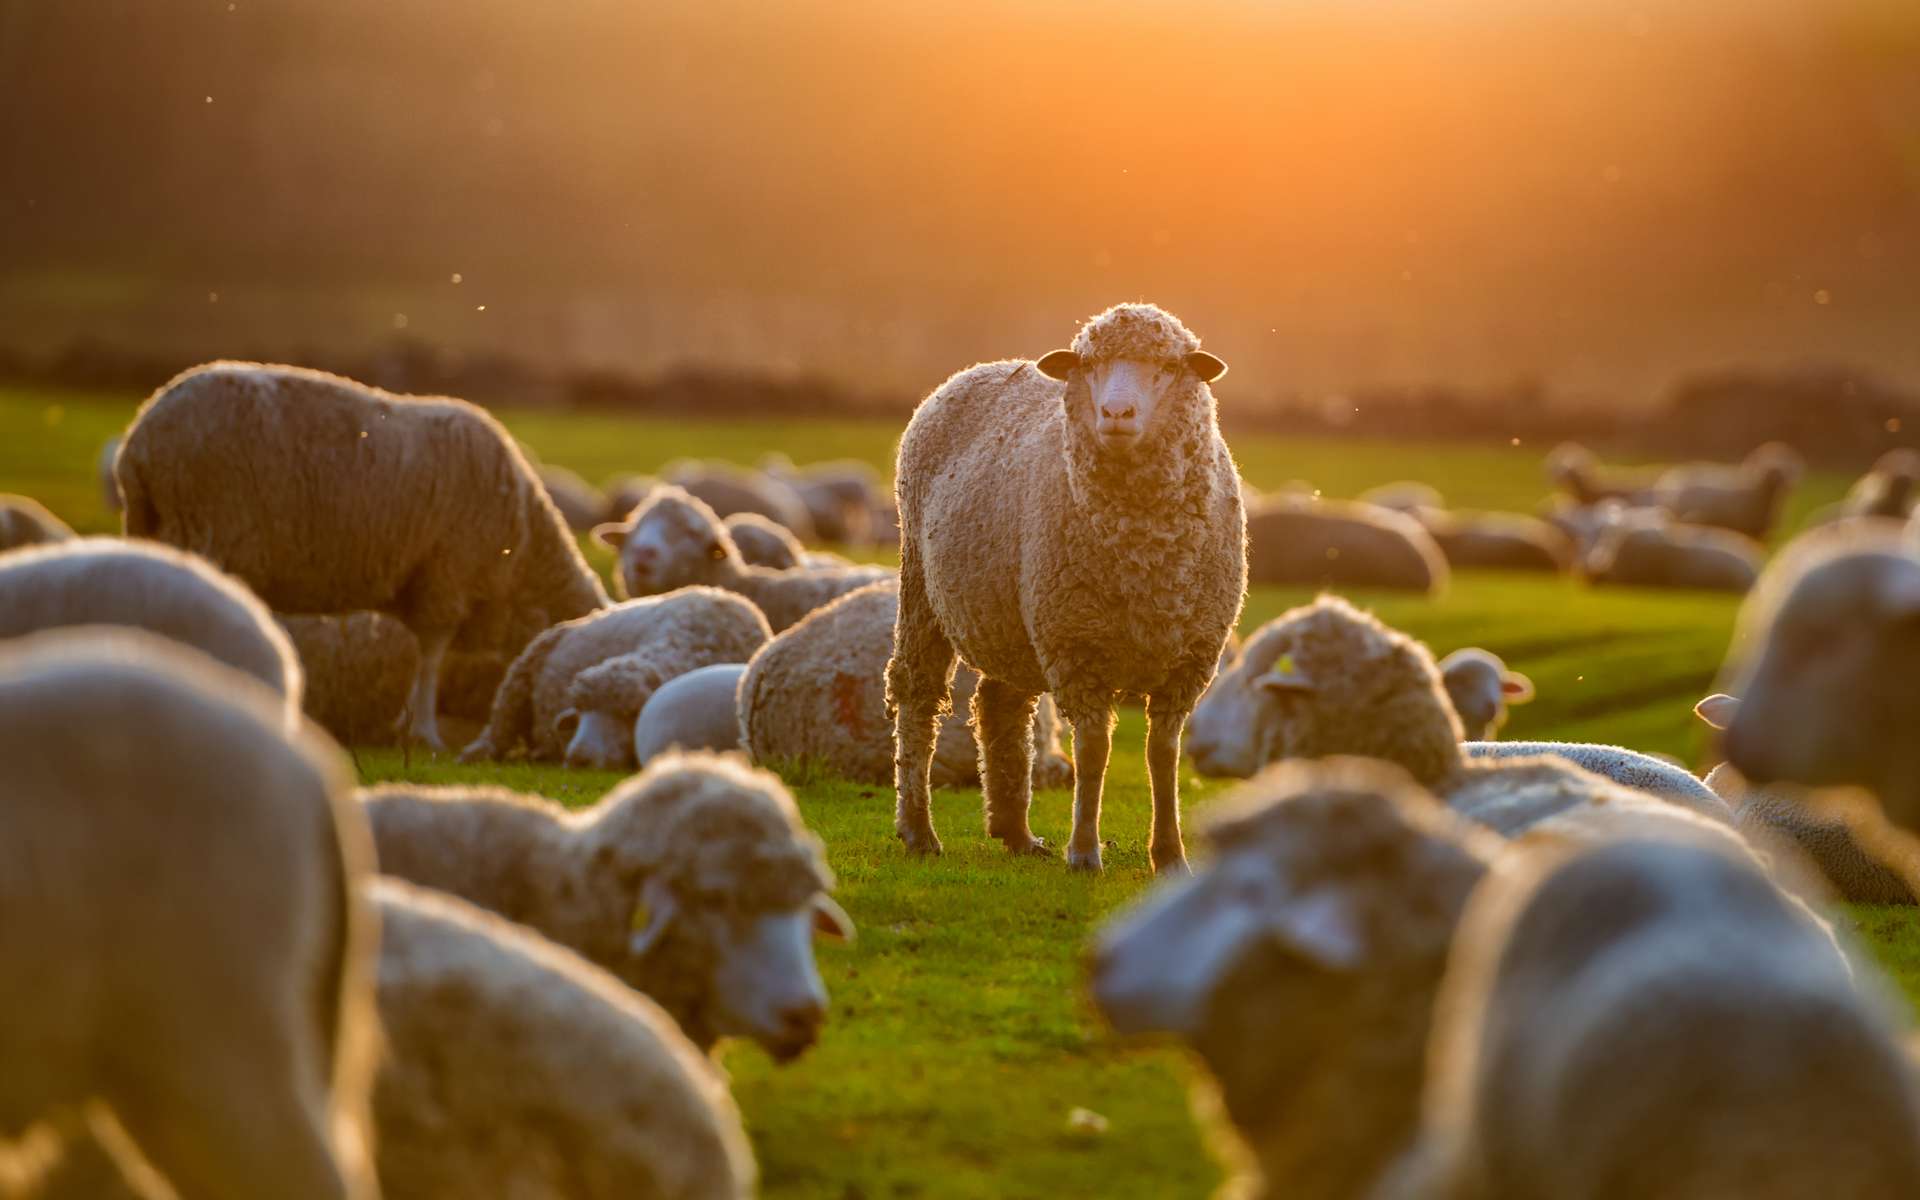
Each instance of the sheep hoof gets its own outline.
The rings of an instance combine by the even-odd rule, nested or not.
[[[493,751],[491,746],[482,740],[477,740],[468,745],[459,755],[457,761],[464,764],[490,761],[493,757]]]
[[[903,843],[909,854],[920,856],[937,856],[943,854],[943,847],[936,834],[929,829],[922,831],[897,831],[896,835]]]
[[[1193,874],[1183,854],[1174,856],[1163,861],[1156,858],[1154,865],[1155,875],[1169,877],[1183,877]]]
[[[1067,863],[1070,869],[1097,873],[1103,870],[1101,849],[1097,846],[1086,852],[1070,848],[1067,857]]]
[[[1017,856],[1053,857],[1056,853],[1043,838],[1029,834],[1023,837],[1002,839],[1009,854]]]

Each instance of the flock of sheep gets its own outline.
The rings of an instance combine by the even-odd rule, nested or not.
[[[1171,313],[1128,303],[1085,322],[1066,349],[961,371],[923,402],[902,436],[893,498],[857,465],[679,466],[599,492],[530,458],[488,414],[456,400],[402,398],[301,369],[217,362],[176,377],[143,406],[107,460],[126,538],[79,538],[31,499],[0,497],[0,986],[0,1193],[58,1197],[740,1197],[754,1192],[757,1169],[712,1047],[746,1037],[784,1062],[815,1044],[829,1009],[812,939],[854,936],[819,843],[773,768],[801,762],[895,789],[894,829],[909,853],[939,854],[928,789],[980,782],[986,833],[1017,855],[1054,854],[1027,822],[1034,788],[1074,788],[1068,866],[1101,869],[1100,809],[1116,703],[1145,700],[1155,888],[1100,931],[1088,965],[1090,995],[1117,1031],[1178,1037],[1203,1061],[1243,1184],[1260,1194],[1321,1197],[1912,1196],[1920,1193],[1920,1087],[1885,985],[1821,914],[1834,898],[1913,903],[1920,792],[1920,535],[1907,525],[1916,460],[1896,452],[1758,578],[1727,668],[1735,691],[1700,702],[1730,758],[1704,781],[1668,761],[1615,746],[1492,740],[1533,684],[1482,649],[1433,653],[1332,594],[1234,638],[1248,581],[1438,584],[1449,563],[1579,569],[1595,580],[1747,588],[1798,465],[1770,447],[1737,468],[1693,466],[1626,481],[1566,447],[1549,464],[1569,495],[1545,517],[1446,512],[1430,489],[1400,484],[1355,503],[1249,495],[1218,428],[1211,385],[1227,368]],[[388,735],[450,753],[441,717],[474,726],[463,760],[526,758],[636,772],[585,811],[497,788],[353,787],[339,747]],[[1183,752],[1201,774],[1247,779],[1205,821],[1206,860],[1188,870],[1177,789]],[[804,548],[899,542],[897,573]],[[576,531],[612,548],[616,603],[583,559]]]

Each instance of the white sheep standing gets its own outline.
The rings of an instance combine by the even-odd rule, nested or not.
[[[738,743],[763,767],[814,762],[848,779],[882,786],[892,778],[894,748],[885,695],[885,674],[897,621],[899,585],[889,580],[868,585],[833,602],[772,639],[751,659],[737,697]],[[977,687],[978,676],[962,664],[954,679],[955,711],[943,717],[928,774],[932,786],[969,786],[980,780],[981,756],[967,706]],[[1073,765],[1060,744],[1060,723],[1050,696],[1042,696],[1033,713],[1033,788],[1067,787],[1073,783]]]
[[[671,679],[654,692],[640,712],[633,729],[633,754],[640,767],[669,750],[731,751],[742,748],[737,693],[747,670],[746,664],[724,663],[703,667]]]
[[[198,557],[160,545],[109,538],[84,538],[27,548],[0,556],[0,641],[51,628],[90,625],[131,626],[174,639],[254,678],[285,699],[289,722],[298,717],[303,693],[302,671],[289,639],[265,607],[245,586]]]
[[[7,969],[0,973],[0,1128],[15,1133],[63,1111],[104,1104],[107,1123],[182,1197],[373,1197],[367,1133],[369,1095],[379,1039],[373,1005],[374,918],[356,894],[371,861],[364,823],[350,802],[337,749],[286,729],[283,698],[195,650],[140,630],[91,628],[37,633],[0,648],[0,941],[7,946]]]
[[[1524,674],[1510,669],[1498,655],[1479,647],[1466,647],[1449,653],[1438,662],[1443,685],[1469,739],[1475,741],[1492,740],[1505,723],[1510,705],[1529,703],[1535,696],[1533,682]]]
[[[1644,506],[1654,502],[1655,473],[1645,469],[1603,469],[1591,451],[1575,443],[1569,442],[1558,445],[1547,457],[1543,466],[1548,479],[1578,505],[1591,506],[1617,500],[1629,506]]]
[[[751,1037],[783,1062],[812,1046],[826,1017],[827,997],[813,958],[812,935],[851,936],[852,924],[828,894],[833,885],[819,842],[805,827],[790,795],[777,779],[722,755],[662,755],[590,808],[570,813],[548,799],[491,788],[376,787],[361,793],[383,872],[452,894],[526,925],[611,972],[664,1007],[703,1051],[724,1035]]]
[[[618,769],[632,764],[632,731],[636,717],[662,682],[713,663],[744,662],[771,636],[764,616],[747,600],[719,589],[698,587],[623,603],[555,626],[536,637],[513,662],[498,690],[486,729],[461,753],[462,762],[487,761],[509,755],[524,745],[536,761],[564,760],[570,765]]]
[[[668,485],[655,488],[623,521],[601,525],[593,534],[616,552],[619,587],[628,596],[646,596],[695,585],[715,586],[744,595],[765,613],[772,630],[777,633],[845,593],[893,574],[883,568],[855,566],[774,570],[749,566],[713,508],[678,487]]]
[[[1823,925],[1745,860],[1708,845],[1634,839],[1522,857],[1476,892],[1462,921],[1436,1012],[1422,1150],[1388,1194],[1504,1200],[1552,1196],[1800,1198],[1815,1195],[1893,1199],[1920,1194],[1920,1096],[1891,1007],[1877,982],[1864,986]]]
[[[1775,442],[1755,448],[1742,463],[1732,466],[1708,463],[1692,463],[1673,466],[1659,476],[1652,490],[1651,503],[1667,511],[1676,522],[1729,530],[1757,541],[1767,539],[1778,519],[1785,500],[1805,468],[1801,456],[1789,446]]]
[[[1227,370],[1176,317],[1150,304],[1121,304],[1087,321],[1068,348],[1040,358],[982,364],[952,376],[918,407],[902,438],[895,480],[902,529],[899,613],[886,693],[896,716],[896,831],[911,853],[940,852],[930,812],[929,768],[957,654],[982,676],[971,703],[981,753],[987,832],[1014,853],[1045,852],[1029,826],[1033,713],[1040,693],[1051,692],[1073,731],[1076,769],[1074,819],[1066,857],[1075,868],[1101,868],[1099,817],[1116,697],[1147,696],[1147,762],[1154,811],[1148,850],[1155,870],[1184,869],[1177,779],[1182,728],[1213,673],[1241,607],[1247,580],[1245,519],[1238,472],[1218,427],[1211,383]]]
[[[71,540],[75,535],[71,527],[34,499],[23,495],[0,493],[0,552],[26,546]]]
[[[1613,513],[1580,560],[1578,569],[1588,583],[1746,592],[1752,587],[1764,562],[1765,548],[1745,535],[1716,527],[1679,523],[1652,509]]]
[[[826,542],[859,547],[873,543],[873,512],[882,492],[877,472],[866,462],[848,459],[817,463],[798,468],[783,454],[771,454],[761,459],[761,469],[766,475],[793,488],[809,511],[816,537]]]
[[[162,387],[137,413],[116,462],[126,532],[194,550],[245,581],[272,609],[292,613],[387,612],[404,622],[420,642],[420,663],[408,703],[410,735],[439,750],[437,690],[442,661],[456,638],[463,647],[514,654],[541,629],[607,606],[607,596],[525,457],[494,417],[460,400],[398,397],[339,377],[297,368],[222,362],[189,370]]]
[[[382,922],[378,1001],[390,1053],[374,1093],[378,1169],[383,1191],[390,1197],[566,1196],[573,1200],[614,1200],[642,1196],[671,1200],[743,1200],[754,1193],[755,1167],[740,1119],[723,1078],[657,1006],[582,959],[524,928],[443,894],[382,878],[370,888]]]

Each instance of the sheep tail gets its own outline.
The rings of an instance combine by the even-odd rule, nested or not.
[[[530,740],[533,721],[533,697],[534,685],[552,652],[567,630],[565,625],[555,625],[537,635],[514,660],[495,693],[486,728],[460,755],[462,762],[488,761],[500,757]]]

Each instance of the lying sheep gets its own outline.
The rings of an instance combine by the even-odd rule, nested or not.
[[[1195,714],[1189,748],[1201,775],[1248,777],[1267,763],[1287,759],[1362,754],[1398,764],[1450,803],[1470,787],[1495,786],[1512,759],[1552,755],[1639,791],[1730,825],[1733,816],[1723,801],[1683,769],[1617,747],[1551,742],[1461,744],[1462,726],[1428,648],[1336,597],[1324,596],[1271,621],[1253,635],[1232,667],[1217,679]]]
[[[940,852],[930,813],[929,770],[957,653],[982,675],[971,705],[982,756],[987,832],[1014,853],[1045,852],[1029,827],[1032,715],[1040,693],[1051,692],[1075,734],[1076,794],[1068,863],[1083,870],[1101,868],[1099,812],[1117,696],[1145,695],[1148,706],[1147,758],[1154,814],[1148,848],[1155,870],[1184,868],[1177,791],[1181,733],[1238,617],[1247,579],[1245,524],[1237,469],[1219,431],[1210,384],[1227,370],[1176,317],[1152,305],[1122,303],[1087,321],[1068,348],[1039,359],[981,364],[951,377],[917,408],[902,438],[896,474],[902,533],[899,612],[886,696],[896,715],[896,831],[911,853]]]
[[[541,485],[569,528],[577,532],[589,531],[605,518],[608,502],[604,495],[575,472],[563,467],[541,464],[536,469]]]
[[[1359,502],[1387,508],[1413,518],[1426,530],[1451,568],[1485,568],[1566,571],[1574,561],[1573,537],[1546,520],[1515,513],[1448,511],[1440,493],[1429,485],[1409,480],[1369,489],[1358,497]]]
[[[1753,586],[1764,559],[1764,548],[1744,535],[1717,528],[1683,524],[1656,517],[1641,515],[1615,523],[1602,531],[1580,562],[1581,573],[1590,584],[1682,588],[1744,592]]]
[[[1415,1133],[1433,1007],[1457,921],[1471,893],[1504,850],[1493,831],[1586,842],[1648,831],[1740,850],[1736,835],[1714,822],[1590,777],[1571,805],[1554,779],[1582,774],[1566,764],[1537,759],[1525,768],[1534,777],[1472,823],[1439,804],[1396,767],[1372,760],[1281,763],[1240,788],[1210,813],[1206,836],[1215,853],[1192,879],[1162,883],[1100,933],[1093,961],[1091,997],[1118,1033],[1173,1033],[1197,1053],[1211,1070],[1225,1116],[1251,1150],[1263,1196],[1362,1197],[1406,1148]]]
[[[564,1196],[577,1200],[636,1197],[741,1200],[754,1194],[755,1167],[740,1118],[723,1079],[656,1006],[585,961],[530,931],[440,893],[383,878],[371,890],[382,924],[378,996],[390,1054],[375,1091],[378,1170],[383,1191],[390,1197]]]
[[[366,1118],[378,1040],[372,982],[376,922],[355,895],[370,861],[364,824],[348,800],[337,750],[285,729],[283,698],[194,650],[142,631],[90,628],[41,633],[0,646],[0,844],[6,847],[0,927],[8,968],[0,973],[0,1128],[13,1135],[64,1110],[104,1104],[112,1128],[182,1197],[373,1197]]]
[[[420,646],[402,623],[383,614],[364,612],[335,616],[276,616],[299,658],[305,679],[303,706],[307,716],[346,745],[378,744],[391,741],[417,671]],[[454,650],[447,654],[437,698],[442,714],[484,722],[507,664],[496,655]]]
[[[1699,844],[1631,840],[1563,853],[1538,853],[1495,876],[1468,905],[1436,1012],[1422,1150],[1392,1192],[1411,1197],[1663,1196],[1699,1198],[1905,1197],[1920,1194],[1920,1097],[1889,1002],[1860,984],[1821,923],[1746,862]]]
[[[1507,720],[1509,705],[1529,703],[1535,696],[1532,681],[1522,673],[1510,670],[1498,655],[1478,647],[1468,647],[1448,653],[1438,664],[1443,686],[1468,738],[1474,741],[1493,740]]]
[[[32,498],[23,495],[0,493],[0,552],[22,547],[69,540],[75,537],[74,531],[62,520]]]
[[[199,552],[245,581],[274,609],[292,613],[389,612],[420,640],[420,662],[408,702],[410,735],[439,750],[437,687],[442,664],[450,645],[513,655],[542,628],[607,606],[606,595],[529,464],[497,421],[477,407],[456,400],[399,397],[315,370],[217,362],[185,372],[160,389],[136,414],[116,463],[117,477],[126,499],[125,531]]]
[[[1804,468],[1799,454],[1781,443],[1768,443],[1756,449],[1738,466],[1698,463],[1671,467],[1657,479],[1651,500],[1679,523],[1724,529],[1763,542],[1773,530],[1785,500]]]
[[[702,1051],[723,1036],[751,1037],[783,1062],[811,1047],[826,1016],[827,997],[812,956],[811,935],[851,936],[851,923],[828,895],[833,883],[818,840],[805,828],[791,797],[776,778],[718,755],[660,756],[589,809],[571,812],[550,801],[493,788],[378,787],[361,792],[383,872],[453,894],[526,925],[594,962],[661,1004]]]
[[[1375,505],[1408,514],[1424,509],[1440,510],[1445,508],[1444,496],[1439,490],[1424,482],[1412,480],[1402,480],[1369,488],[1356,497],[1357,502]],[[1297,483],[1291,490],[1302,490]],[[1315,492],[1310,486],[1304,491]]]
[[[88,537],[19,550],[0,557],[0,641],[49,628],[86,625],[132,626],[179,641],[257,680],[285,699],[289,722],[298,717],[302,696],[302,672],[289,639],[258,599],[241,584],[195,556],[155,544]]]
[[[725,518],[722,522],[747,565],[780,570],[789,569],[800,565],[807,556],[802,544],[786,527],[758,513],[739,513]]]
[[[868,464],[853,459],[811,464],[797,469],[785,455],[775,454],[762,459],[761,470],[770,477],[793,488],[808,509],[816,538],[826,542],[854,546],[865,546],[872,542],[872,514],[881,493],[877,472]]]
[[[1595,456],[1583,446],[1569,442],[1558,446],[1548,455],[1544,465],[1548,480],[1579,505],[1590,506],[1609,501],[1620,501],[1632,507],[1653,504],[1653,477],[1644,470],[1614,470],[1601,468]]]
[[[1249,581],[1256,584],[1392,588],[1433,593],[1443,590],[1450,578],[1445,557],[1423,527],[1411,517],[1379,506],[1290,494],[1268,496],[1247,512],[1247,556]]]
[[[1820,529],[1798,540],[1773,566],[1744,607],[1727,670],[1740,703],[1722,739],[1729,762],[1755,786],[1791,782],[1814,786],[1858,786],[1874,793],[1895,825],[1920,831],[1920,760],[1913,752],[1913,715],[1920,710],[1920,639],[1913,635],[1920,608],[1920,549],[1893,532],[1866,525]]]
[[[750,566],[712,508],[676,486],[657,487],[624,521],[599,526],[593,534],[617,553],[617,576],[625,595],[646,596],[702,583],[743,594],[762,611],[776,634],[814,610],[861,586],[892,575],[877,567],[806,568],[778,571]]]
[[[486,729],[460,755],[464,762],[495,760],[525,747],[533,759],[618,770],[632,764],[632,733],[636,717],[662,682],[713,663],[744,662],[771,636],[764,616],[748,601],[716,588],[684,588],[663,596],[627,601],[606,610],[557,625],[536,637],[511,665],[496,694]]]
[[[671,679],[654,692],[640,712],[633,729],[633,754],[640,767],[669,750],[731,751],[742,748],[737,692],[747,670],[746,664],[723,663],[706,666]]]
[[[667,464],[659,475],[664,482],[678,487],[702,501],[722,518],[745,512],[757,513],[785,527],[804,543],[814,540],[816,535],[806,504],[792,487],[761,472],[727,463],[683,461]]]
[[[899,584],[889,581],[868,585],[819,610],[770,641],[750,662],[738,695],[739,742],[754,762],[764,765],[815,762],[845,778],[881,786],[893,777],[893,732],[886,713],[885,676],[897,619]],[[942,719],[929,771],[931,786],[971,786],[979,781],[981,756],[967,711],[979,678],[963,664],[955,670],[955,710]],[[1034,712],[1031,730],[1035,750],[1031,779],[1033,788],[1067,787],[1073,782],[1073,764],[1061,746],[1059,723],[1051,698],[1043,695]]]

